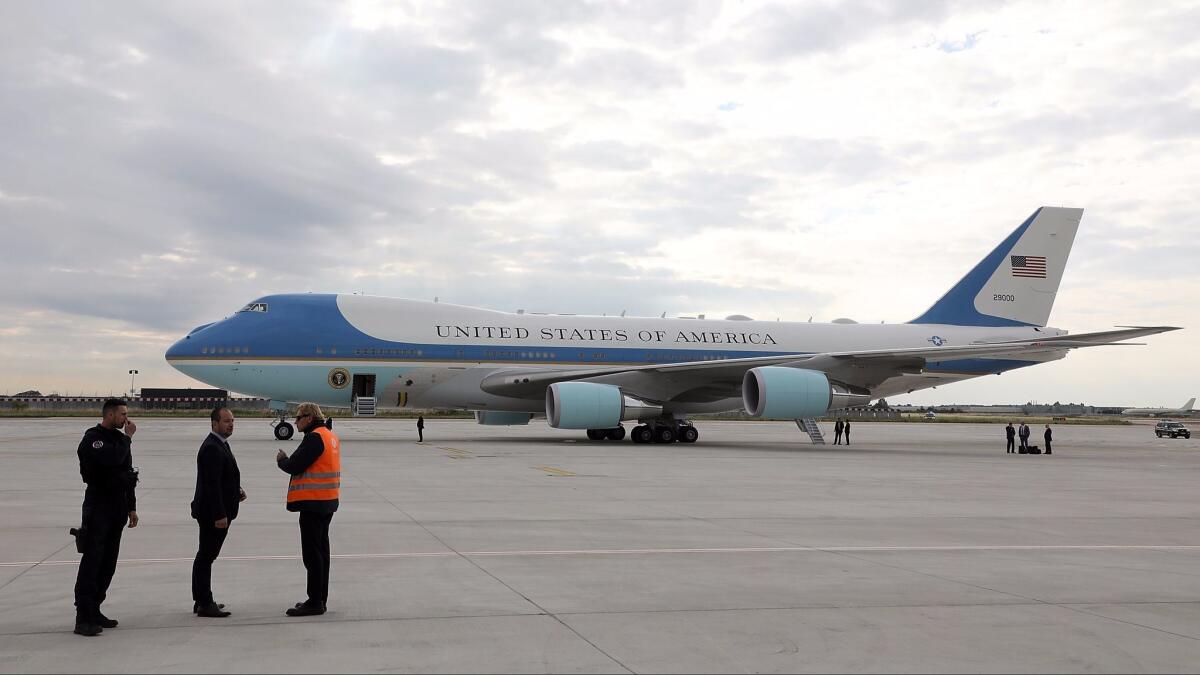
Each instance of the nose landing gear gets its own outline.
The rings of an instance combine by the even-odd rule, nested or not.
[[[269,402],[270,409],[276,416],[276,420],[272,423],[274,434],[277,440],[285,441],[290,439],[294,434],[294,426],[287,421],[288,408],[286,402],[275,401],[273,400]]]
[[[294,426],[288,422],[280,420],[274,426],[274,434],[277,439],[283,441],[289,440],[294,434]]]

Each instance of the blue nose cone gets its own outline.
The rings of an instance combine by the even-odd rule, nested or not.
[[[184,337],[173,344],[168,348],[165,354],[165,358],[169,361],[173,359],[183,357],[189,355],[189,337]]]
[[[200,351],[198,340],[194,339],[195,335],[212,326],[218,322],[213,322],[198,326],[190,331],[187,336],[182,338],[169,347],[165,354],[165,358],[169,361],[176,358],[199,355]]]

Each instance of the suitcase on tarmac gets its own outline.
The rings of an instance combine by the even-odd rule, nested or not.
[[[1038,455],[1042,454],[1040,447],[1035,445],[1030,445],[1027,450],[1027,454],[1031,454]]]
[[[1020,454],[1028,454],[1028,452],[1026,448],[1022,447],[1018,447],[1017,451],[1019,455]]]

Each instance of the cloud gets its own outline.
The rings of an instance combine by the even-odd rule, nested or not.
[[[1065,204],[1088,208],[1052,320],[1074,330],[1105,328],[1115,322],[1200,324],[1193,297],[1195,248],[1200,50],[1191,36],[1200,25],[1188,7],[1099,4],[1088,10],[1040,3],[850,2],[669,2],[634,5],[576,2],[270,4],[12,5],[0,27],[0,224],[8,246],[0,273],[0,321],[0,359],[19,364],[0,376],[0,389],[121,390],[126,368],[141,365],[150,384],[185,382],[161,363],[172,337],[269,292],[361,292],[513,309],[644,314],[744,313],[761,317],[903,321],[919,314],[1039,204]],[[1091,355],[981,383],[916,395],[913,400],[976,401],[1188,398],[1175,374],[1195,367],[1195,358],[1171,337],[1124,356],[1137,379],[1097,382]]]

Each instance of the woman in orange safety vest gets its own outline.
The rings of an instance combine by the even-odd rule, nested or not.
[[[303,559],[307,574],[307,600],[286,610],[287,616],[303,616],[324,614],[326,610],[330,562],[329,525],[339,505],[341,471],[339,439],[327,426],[319,405],[305,402],[296,409],[296,427],[306,435],[290,458],[281,448],[277,454],[277,463],[280,469],[291,475],[286,500],[288,511],[298,512]]]

